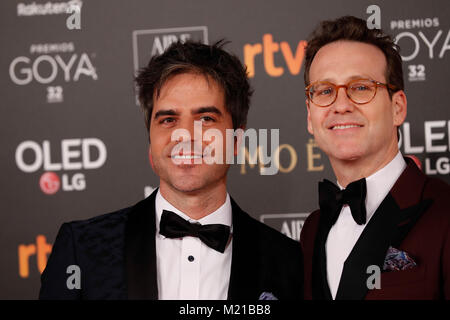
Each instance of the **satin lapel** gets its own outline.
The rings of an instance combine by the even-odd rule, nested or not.
[[[258,263],[260,254],[262,254],[259,250],[258,241],[259,235],[257,234],[251,219],[248,214],[242,211],[232,198],[231,200],[232,208],[233,237],[232,244],[232,258],[230,278],[228,293],[228,300],[239,300],[258,299],[258,291],[259,273],[262,266]]]
[[[398,220],[398,228],[396,233],[393,237],[391,242],[393,247],[398,248],[406,236],[421,216],[427,209],[433,201],[432,199],[423,199],[422,194],[428,180],[426,176],[415,164],[410,158],[404,158],[407,163],[407,167],[398,180],[390,192],[393,197],[400,208],[404,209]]]
[[[396,228],[395,217],[399,215],[400,210],[392,196],[388,194],[370,220],[359,238],[345,262],[336,296],[336,300],[342,299],[347,300],[356,300],[363,299],[367,292],[367,279],[371,274],[366,273],[369,265],[377,265],[382,269],[387,250],[390,244],[391,236]]]
[[[330,230],[332,226],[331,221],[327,215],[321,212],[320,214],[318,230],[316,236],[314,244],[313,256],[312,277],[312,296],[314,300],[331,300],[332,298],[328,283],[327,277],[326,254],[325,246],[328,235]]]
[[[127,283],[128,299],[145,299],[158,300],[158,295],[156,265],[155,222],[155,198],[158,190],[155,190],[150,196],[135,205],[130,211],[126,225],[125,234],[125,268]]]

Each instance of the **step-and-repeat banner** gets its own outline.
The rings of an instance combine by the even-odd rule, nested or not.
[[[334,179],[330,164],[307,131],[303,75],[304,41],[319,21],[349,14],[380,23],[383,29],[394,36],[401,49],[408,102],[408,117],[401,129],[401,152],[418,158],[426,174],[450,181],[450,5],[447,0],[393,1],[358,0],[272,1],[97,0],[57,1],[8,0],[0,2],[0,100],[1,164],[0,200],[0,299],[34,299],[39,295],[40,279],[57,232],[63,222],[84,219],[132,205],[146,196],[158,185],[158,179],[152,171],[148,159],[148,138],[142,114],[136,103],[133,79],[136,70],[145,65],[152,55],[160,53],[174,41],[191,39],[212,43],[222,38],[232,41],[225,48],[237,55],[247,66],[254,91],[247,127],[255,130],[266,129],[268,140],[279,141],[272,150],[265,150],[263,146],[269,145],[262,134],[255,150],[244,149],[246,163],[233,165],[229,173],[229,193],[250,215],[298,241],[304,220],[318,205],[317,182],[323,178]]]

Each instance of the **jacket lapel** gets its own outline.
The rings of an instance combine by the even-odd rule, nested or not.
[[[255,265],[259,261],[260,251],[257,240],[259,236],[257,234],[251,219],[246,213],[242,211],[231,197],[232,211],[233,234],[232,249],[232,258],[230,278],[228,293],[228,300],[258,299],[258,289],[260,266],[259,264]]]
[[[336,296],[336,299],[352,300],[363,299],[367,291],[367,279],[370,275],[366,272],[369,265],[378,265],[382,271],[384,259],[390,243],[390,239],[396,226],[394,222],[394,218],[398,213],[399,209],[392,196],[388,195],[383,201],[368,223],[345,262]]]
[[[156,265],[156,253],[155,234],[156,230],[155,223],[155,198],[158,190],[155,190],[150,196],[135,205],[128,214],[128,218],[125,229],[125,277],[127,284],[128,299],[145,299],[158,300],[158,295]]]
[[[332,226],[329,216],[321,212],[319,220],[319,225],[314,244],[313,254],[312,277],[312,296],[314,300],[331,300],[332,298],[327,279],[326,256],[325,244],[330,230]]]
[[[425,175],[418,169],[412,161],[407,160],[408,166],[399,178],[395,185],[376,211],[364,230],[344,264],[342,275],[337,294],[336,299],[356,300],[363,299],[366,295],[368,290],[367,283],[367,279],[371,275],[367,273],[367,267],[371,265],[377,265],[383,271],[384,260],[389,246],[399,248],[403,240],[415,224],[431,203],[431,200],[422,200],[421,195],[426,179]]]

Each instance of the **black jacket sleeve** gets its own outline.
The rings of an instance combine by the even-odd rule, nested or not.
[[[80,268],[77,263],[76,254],[73,237],[72,229],[70,223],[64,223],[61,227],[59,231],[54,244],[45,269],[41,276],[41,286],[39,296],[39,300],[72,300],[81,298],[81,278],[80,281],[80,289],[74,288],[74,277],[79,276],[81,277],[82,270],[74,271],[74,267],[68,268],[71,266],[75,266],[75,268]]]

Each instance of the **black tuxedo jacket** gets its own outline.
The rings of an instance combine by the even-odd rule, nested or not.
[[[40,299],[158,299],[155,236],[155,191],[150,196],[131,207],[82,221],[77,221],[63,224],[59,231],[46,267],[41,277]],[[249,216],[231,198],[233,226],[232,259],[228,298],[234,300],[258,300],[262,292],[270,292],[280,300],[295,300],[303,298],[303,258],[300,244]],[[78,265],[81,272],[81,289],[68,289],[66,282],[73,273],[66,273],[69,265]]]
[[[450,299],[450,186],[439,179],[426,177],[411,159],[406,158],[407,166],[386,197],[382,202],[365,228],[345,262],[337,292],[336,299],[354,300],[367,299]],[[327,215],[322,215],[319,210],[312,213],[306,220],[301,233],[301,242],[305,259],[305,299],[332,299],[327,279],[325,243],[332,225]],[[368,290],[367,280],[370,275],[367,271],[367,266],[376,265],[382,270],[389,245],[407,253],[416,261],[417,266],[408,270],[381,272],[380,276],[381,288]]]

